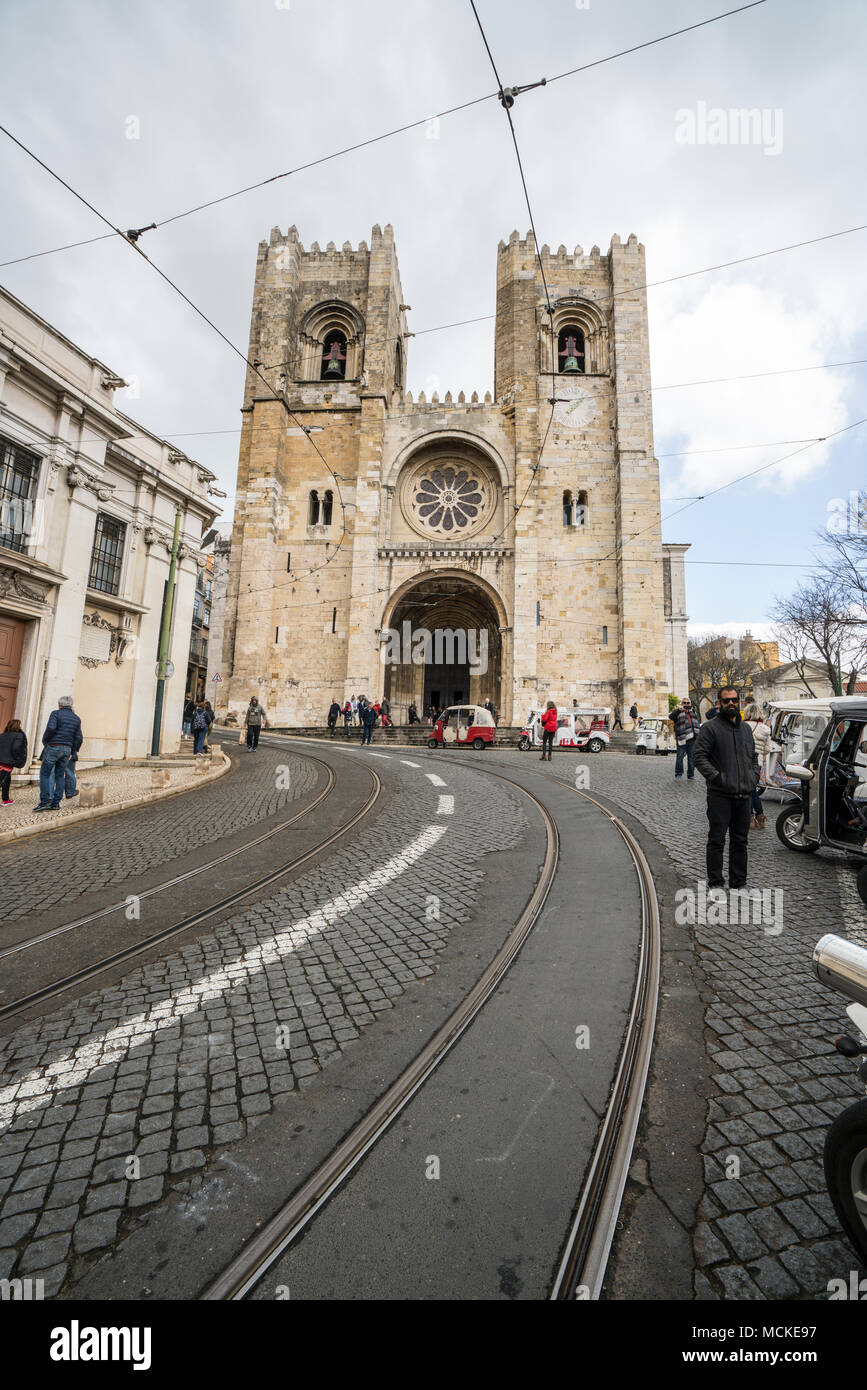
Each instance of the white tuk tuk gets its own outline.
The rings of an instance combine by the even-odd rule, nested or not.
[[[777,791],[782,801],[793,794],[800,795],[801,783],[786,773],[786,764],[802,764],[815,746],[831,715],[830,698],[824,699],[811,698],[797,701],[772,703],[768,719],[771,731],[771,746],[763,767],[761,780],[769,790]]]
[[[558,722],[553,743],[553,748],[572,748],[596,753],[604,751],[610,741],[607,720],[610,713],[609,709],[586,708],[575,707],[568,709],[558,707]],[[524,751],[541,746],[543,735],[541,721],[543,710],[531,710],[523,726],[518,747]]]
[[[636,736],[635,752],[639,755],[646,755],[649,750],[661,755],[666,755],[675,749],[675,740],[671,724],[668,719],[652,717],[640,720]]]

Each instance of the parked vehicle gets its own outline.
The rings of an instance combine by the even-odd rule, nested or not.
[[[766,757],[762,780],[768,790],[776,792],[781,800],[787,800],[800,792],[800,783],[786,773],[785,766],[787,762],[802,763],[815,745],[831,714],[830,699],[807,699],[799,701],[772,703],[768,720],[771,731],[771,750]]]
[[[824,1169],[827,1188],[840,1222],[862,1260],[867,1261],[867,1099],[861,1099],[845,1110],[832,1124],[826,1136],[824,1151]],[[851,1000],[846,1011],[856,1028],[857,1036],[845,1034],[836,1039],[835,1048],[842,1055],[858,1062],[857,1075],[863,1085],[867,1081],[867,1005],[867,949],[833,934],[827,934],[817,944],[813,952],[814,970],[819,980]]]
[[[456,706],[449,707],[439,715],[432,729],[427,745],[432,749],[453,744],[471,746],[478,751],[494,742],[496,728],[492,714],[482,706]]]
[[[788,848],[801,853],[812,853],[825,846],[840,850],[860,864],[857,880],[860,897],[867,904],[867,699],[861,695],[830,699],[830,716],[814,748],[802,763],[788,762],[784,769],[799,787],[798,798],[781,811],[776,822],[777,835]]]
[[[670,720],[661,718],[647,718],[640,721],[636,736],[636,754],[646,754],[650,751],[663,755],[675,750],[676,744]]]
[[[595,753],[603,751],[611,741],[607,725],[608,709],[586,709],[574,708],[567,710],[558,710],[558,725],[552,747],[585,750]],[[523,727],[519,741],[519,748],[524,751],[541,746],[543,733],[541,722],[543,711],[531,711]]]

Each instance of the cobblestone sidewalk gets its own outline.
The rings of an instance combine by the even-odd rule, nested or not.
[[[864,1093],[851,1064],[833,1051],[833,1038],[848,1028],[845,1001],[818,983],[811,968],[812,948],[829,930],[867,946],[867,912],[856,891],[852,870],[833,854],[798,855],[783,847],[773,829],[780,804],[767,798],[767,828],[750,832],[749,886],[781,890],[779,924],[694,925],[694,934],[705,979],[705,1042],[714,1070],[715,1096],[709,1100],[704,1146],[705,1188],[695,1234],[695,1297],[704,1299],[826,1298],[829,1278],[846,1278],[860,1263],[842,1233],[824,1184],[822,1150],[828,1125]],[[696,891],[705,878],[706,800],[703,780],[674,782],[672,758],[640,758],[610,751],[590,761],[591,793],[608,798],[636,816],[666,848],[684,886]],[[550,764],[554,775],[569,775],[580,758]]]

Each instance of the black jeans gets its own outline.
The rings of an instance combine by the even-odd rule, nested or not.
[[[706,854],[708,885],[721,885],[724,879],[723,862],[726,833],[729,838],[729,886],[733,888],[744,887],[747,877],[748,856],[747,851],[751,810],[751,797],[732,798],[708,789],[707,797],[707,814],[709,826]]]
[[[259,738],[261,729],[261,725],[250,725],[248,724],[246,728],[246,741],[249,748],[254,749],[258,747]]]
[[[543,751],[542,756],[544,757],[547,749],[548,756],[550,757],[553,749],[554,731],[543,730],[543,739],[542,743]]]
[[[10,801],[11,775],[11,771],[0,771],[0,796],[4,803]]]
[[[361,741],[362,745],[371,743],[372,739],[372,730],[373,726],[369,724],[362,725],[362,736]]]

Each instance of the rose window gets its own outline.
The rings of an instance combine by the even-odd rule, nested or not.
[[[426,529],[446,534],[456,534],[476,526],[483,514],[486,500],[483,485],[477,475],[465,468],[435,467],[424,472],[415,484],[412,493],[412,509],[418,522]]]

